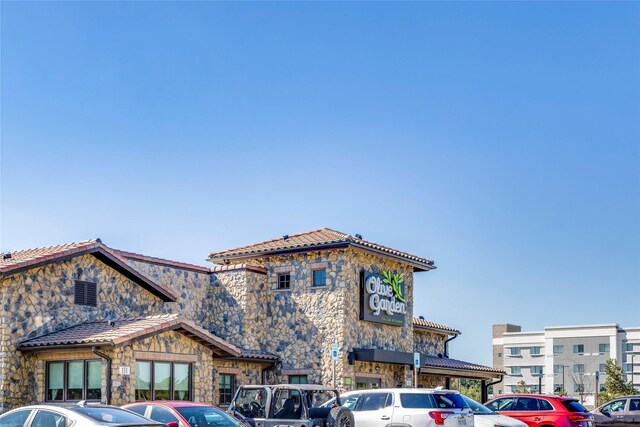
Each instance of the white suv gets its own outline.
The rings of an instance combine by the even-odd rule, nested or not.
[[[408,388],[395,388],[393,389],[377,389],[353,391],[341,394],[341,400],[344,406],[348,407],[353,413],[356,425],[371,427],[401,426],[406,427],[435,427],[439,426],[452,427],[474,427],[474,421],[473,412],[458,391],[438,389]],[[334,403],[330,401],[323,405],[330,406]]]

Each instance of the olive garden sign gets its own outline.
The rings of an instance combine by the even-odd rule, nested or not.
[[[361,320],[399,326],[404,326],[407,309],[404,288],[404,279],[403,274],[396,274],[389,271],[383,271],[382,274],[372,273],[365,274],[360,294],[360,316]]]

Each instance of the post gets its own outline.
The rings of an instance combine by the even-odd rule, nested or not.
[[[416,352],[414,352],[414,375],[413,386],[414,388],[418,388],[418,373],[420,366],[421,358],[420,353]]]
[[[333,377],[332,384],[332,385],[335,389],[336,385],[336,362],[334,359],[332,362],[333,369],[332,372],[332,379]]]
[[[596,408],[598,406],[599,390],[599,371],[596,371],[595,374],[595,386],[596,384],[595,391],[595,396],[594,400],[595,406]]]
[[[539,374],[539,384],[538,393],[541,394],[542,394],[542,380],[543,374],[541,371]]]

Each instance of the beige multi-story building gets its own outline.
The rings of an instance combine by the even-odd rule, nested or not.
[[[414,386],[414,353],[419,353],[418,386],[446,385],[451,377],[475,378],[486,382],[503,374],[500,370],[448,358],[447,341],[461,334],[458,330],[414,316],[413,274],[436,268],[432,261],[326,228],[209,254],[213,267],[199,266],[112,249],[99,240],[5,253],[0,261],[0,412],[27,403],[49,401],[103,400],[116,405],[144,399],[184,399],[220,404],[228,403],[238,385],[253,383],[310,382],[336,386],[340,389]]]
[[[589,407],[596,405],[597,392],[602,391],[606,380],[604,367],[607,360],[614,359],[624,368],[627,381],[632,383],[637,389],[640,385],[640,327],[623,328],[616,324],[605,324],[545,327],[544,331],[532,332],[522,331],[520,326],[509,324],[493,325],[493,368],[506,371],[503,381],[493,386],[496,394],[510,394],[523,380],[528,390],[545,393],[561,393],[579,398],[583,404]]]

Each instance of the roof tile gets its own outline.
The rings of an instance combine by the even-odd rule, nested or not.
[[[285,253],[301,249],[321,248],[337,244],[343,244],[368,249],[402,258],[418,265],[425,270],[435,268],[433,261],[369,241],[344,233],[327,228],[323,228],[306,232],[290,235],[253,244],[210,253],[208,259],[215,263],[222,264],[231,259],[246,258],[252,255],[265,255],[276,252]]]
[[[461,335],[460,331],[451,327],[439,324],[420,318],[413,318],[413,324],[414,328],[434,329],[445,332]]]

